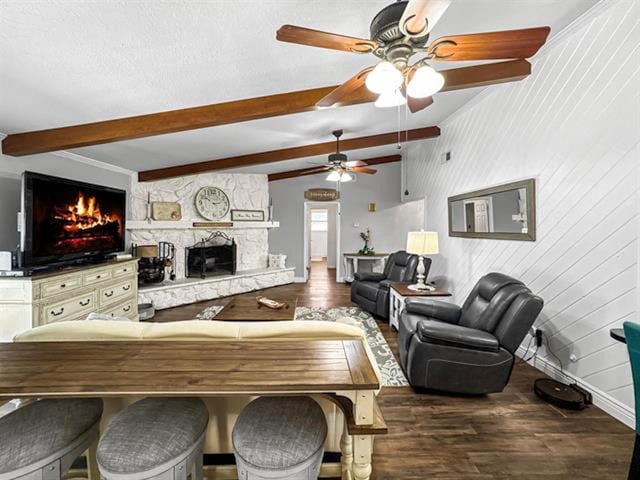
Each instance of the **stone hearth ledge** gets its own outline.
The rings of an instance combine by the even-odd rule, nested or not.
[[[210,277],[204,279],[196,278],[189,278],[171,282],[164,282],[157,284],[141,286],[138,293],[139,303],[153,303],[156,310],[161,310],[187,304],[210,300],[237,294],[293,283],[295,267],[285,268],[268,268],[239,271],[234,275],[225,275]]]

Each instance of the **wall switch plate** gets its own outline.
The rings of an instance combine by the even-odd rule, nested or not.
[[[445,164],[449,162],[450,161],[452,157],[451,155],[451,151],[448,151],[441,154],[441,164]]]
[[[354,223],[353,226],[353,228],[360,228],[360,224],[356,223]]]

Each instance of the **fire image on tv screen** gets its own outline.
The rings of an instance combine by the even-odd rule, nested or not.
[[[124,192],[81,184],[58,182],[36,177],[31,180],[32,194],[31,203],[32,220],[31,255],[33,259],[47,257],[72,256],[90,253],[120,251],[124,244]]]

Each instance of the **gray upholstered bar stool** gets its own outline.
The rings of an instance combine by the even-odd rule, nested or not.
[[[97,460],[101,478],[106,480],[201,480],[203,476],[203,448],[208,419],[208,411],[202,400],[195,398],[147,398],[129,406],[117,414],[108,425],[98,445]]]
[[[89,457],[95,454],[95,448],[99,435],[99,424],[103,408],[102,399],[45,399],[30,403],[0,418],[0,480],[59,480],[71,468],[72,462],[85,451],[90,450]],[[95,463],[95,458],[87,458],[91,477],[98,480],[97,471],[90,469]]]
[[[322,410],[314,400],[308,397],[262,397],[253,401],[242,410],[234,427],[232,437],[239,480],[264,480],[268,479],[295,480],[309,480],[318,478],[324,452],[324,446],[327,434],[326,420]]]

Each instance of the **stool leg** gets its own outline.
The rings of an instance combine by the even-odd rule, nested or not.
[[[354,456],[353,473],[353,480],[369,480],[371,475],[372,470],[371,459],[372,461],[373,438],[371,435],[355,435],[353,438]]]
[[[87,465],[87,472],[89,480],[100,480],[100,475],[99,471],[96,457],[98,444],[99,439],[97,437],[92,443],[88,449],[86,453]]]
[[[353,446],[352,437],[348,434],[348,430],[346,422],[344,423],[340,444],[341,450],[341,460],[342,480],[351,480],[352,478],[351,474],[353,462]]]

